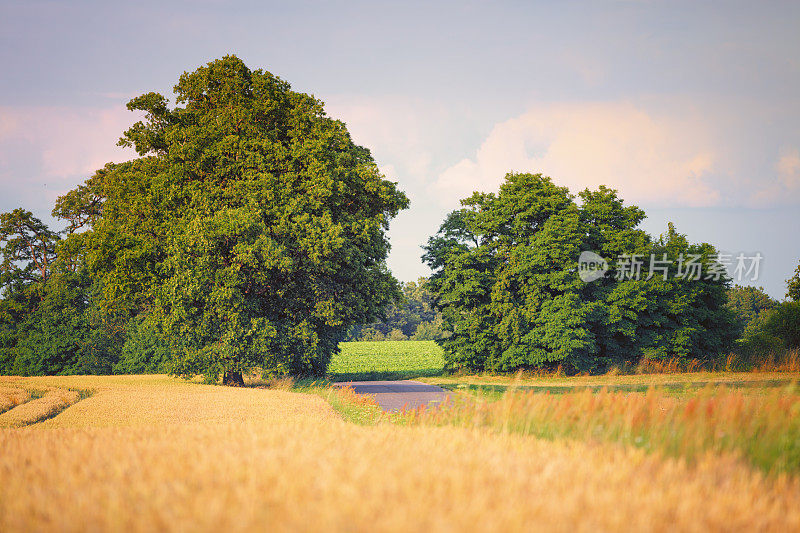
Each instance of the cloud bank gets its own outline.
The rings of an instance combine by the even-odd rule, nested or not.
[[[123,161],[136,156],[133,151],[115,146],[117,139],[138,117],[119,104],[113,107],[93,108],[80,108],[33,106],[25,107],[0,107],[0,189],[3,193],[0,204],[3,211],[22,205],[42,216],[50,212],[55,198],[73,188],[106,163]],[[7,204],[12,201],[20,204]]]
[[[431,185],[431,190],[444,198],[462,198],[474,191],[496,191],[507,172],[541,172],[575,192],[587,187],[595,188],[602,184],[618,189],[622,197],[630,202],[659,207],[708,207],[726,205],[760,206],[797,200],[800,196],[800,157],[797,150],[785,150],[773,167],[755,179],[741,161],[744,147],[736,146],[713,116],[686,109],[680,114],[650,111],[628,102],[583,102],[536,105],[518,117],[497,124],[472,157],[462,159],[439,174]]]

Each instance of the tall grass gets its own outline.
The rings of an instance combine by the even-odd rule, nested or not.
[[[753,372],[800,372],[800,350],[793,349],[777,353],[773,352],[762,354],[755,360],[737,353],[730,353],[723,357],[708,361],[701,361],[696,359],[686,360],[674,358],[670,359],[652,359],[644,358],[635,363],[629,362],[614,370],[626,374],[659,374],[688,373],[704,371]]]
[[[344,420],[360,425],[375,425],[380,422],[389,420],[389,418],[382,410],[371,395],[356,394],[352,388],[344,387],[340,387],[326,386],[317,388],[311,391],[321,396],[328,401],[331,406]]]
[[[283,531],[664,531],[800,531],[800,478],[784,476],[769,477],[730,456],[708,454],[692,464],[629,447],[568,440],[551,441],[456,427],[405,427],[391,424],[359,425],[344,422],[320,396],[286,391],[288,381],[277,382],[270,388],[209,386],[158,376],[68,376],[14,380],[16,386],[92,389],[97,393],[45,422],[20,429],[0,428],[0,531]],[[341,400],[353,391],[339,391]]]
[[[611,392],[605,388],[599,392],[585,391],[560,394],[510,391],[494,402],[461,398],[437,408],[407,411],[398,417],[405,423],[422,426],[453,425],[474,428],[488,428],[500,432],[516,433],[549,439],[566,438],[593,441],[612,441],[645,449],[693,459],[707,452],[719,453],[728,452],[740,455],[757,467],[771,473],[783,472],[800,473],[800,392],[796,384],[783,388],[744,392],[711,385],[685,398],[653,388],[646,393]]]
[[[778,355],[771,353],[766,357],[757,363],[753,365],[753,371],[762,372],[800,372],[800,349],[793,349]]]

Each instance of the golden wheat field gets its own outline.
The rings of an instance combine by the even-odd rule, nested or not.
[[[19,428],[21,418],[5,417],[0,430],[0,531],[208,531],[212,530],[333,531],[515,531],[524,530],[585,531],[676,531],[800,531],[800,484],[795,476],[783,473],[768,475],[725,451],[701,455],[691,462],[609,442],[576,439],[548,440],[481,427],[398,425],[387,422],[368,427],[345,422],[321,396],[280,390],[210,386],[159,376],[107,377],[0,378],[0,401],[9,407],[1,417],[42,398],[51,398],[39,406],[46,413],[54,401],[71,403],[57,415]]]

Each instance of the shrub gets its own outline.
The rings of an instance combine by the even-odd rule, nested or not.
[[[737,350],[743,359],[751,365],[759,366],[768,360],[780,359],[788,352],[800,348],[800,302],[784,302],[769,310],[763,311],[748,325],[743,336],[737,343]]]

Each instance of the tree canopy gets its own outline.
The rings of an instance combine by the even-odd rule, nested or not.
[[[734,285],[728,292],[728,301],[727,306],[735,312],[739,320],[742,329],[745,329],[757,319],[762,314],[772,309],[778,305],[778,302],[769,296],[762,287],[746,286]]]
[[[787,297],[794,301],[800,301],[800,265],[798,265],[792,278],[787,281]]]
[[[322,102],[309,95],[293,91],[288,83],[264,70],[251,70],[235,56],[227,56],[181,76],[175,86],[175,107],[161,94],[149,93],[130,100],[128,108],[145,116],[124,133],[118,144],[134,148],[140,157],[122,164],[109,164],[57,202],[54,213],[68,224],[59,259],[65,272],[86,273],[91,286],[85,290],[93,315],[109,336],[148,346],[163,359],[167,347],[170,370],[179,375],[229,376],[234,381],[241,372],[257,367],[272,373],[320,374],[351,325],[373,321],[384,307],[400,298],[399,285],[384,265],[390,247],[386,235],[390,219],[409,205],[406,196],[382,176],[367,149],[354,144],[343,122],[327,117]],[[32,276],[41,261],[39,253],[24,274]]]
[[[625,206],[615,191],[602,186],[596,191],[584,190],[576,197],[541,174],[508,174],[498,194],[476,193],[461,202],[464,207],[449,214],[437,234],[429,239],[423,258],[432,269],[431,285],[452,336],[442,341],[449,367],[476,370],[509,370],[560,365],[576,371],[592,371],[643,358],[705,359],[730,347],[735,331],[732,312],[724,307],[729,281],[725,275],[694,280],[687,277],[682,257],[695,255],[699,265],[713,270],[716,250],[708,244],[692,245],[670,225],[666,234],[655,240],[637,227],[646,214],[636,206]],[[660,258],[664,270],[651,277],[644,269],[642,277],[606,275],[587,283],[579,275],[579,255],[588,250],[609,261],[611,272],[624,273],[624,257]]]

